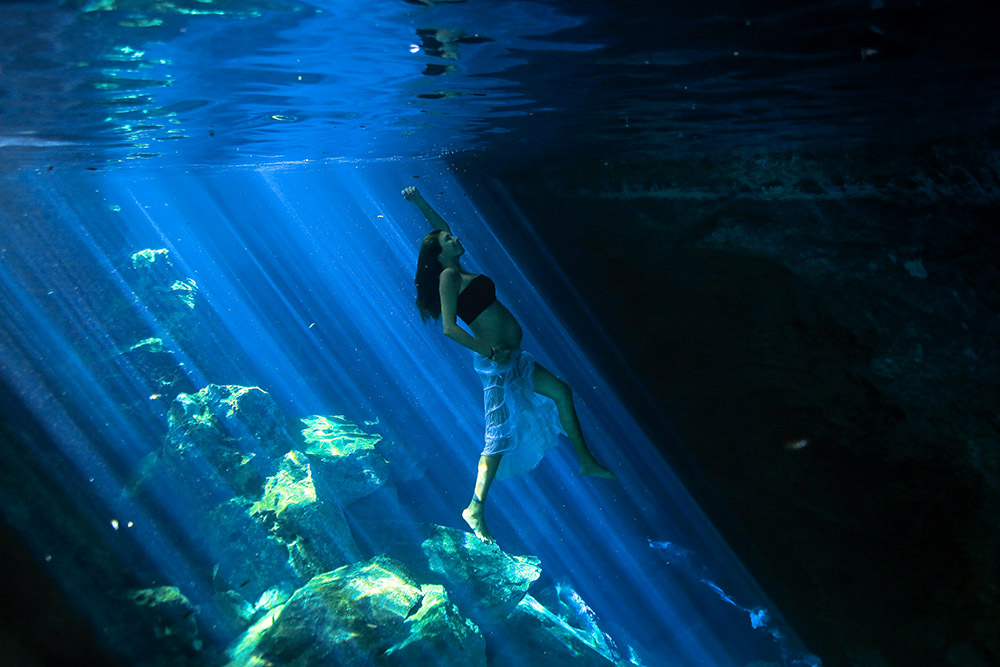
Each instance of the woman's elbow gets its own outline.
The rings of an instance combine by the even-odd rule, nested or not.
[[[453,339],[455,338],[456,332],[459,328],[456,323],[443,323],[443,334],[447,337]]]

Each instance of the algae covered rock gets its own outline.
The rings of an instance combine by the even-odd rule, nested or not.
[[[382,556],[314,577],[262,623],[255,626],[233,650],[231,667],[271,664],[298,667],[325,664],[346,666],[355,665],[432,664],[453,665],[485,665],[485,651],[482,637],[477,627],[460,615],[441,587],[421,587],[397,561]]]
[[[138,277],[137,289],[146,305],[157,309],[160,315],[170,315],[181,316],[186,312],[193,310],[198,289],[196,282],[192,279],[182,275],[172,264],[168,249],[145,249],[131,255],[131,266]]]
[[[525,595],[529,587],[541,574],[540,561],[532,556],[516,556],[505,553],[494,543],[486,543],[476,538],[474,534],[442,526],[435,526],[430,536],[422,544],[430,569],[440,577],[452,597],[475,619],[499,620],[507,616]]]
[[[383,439],[381,435],[365,433],[356,425],[341,416],[325,416],[315,415],[301,420],[305,427],[301,432],[305,442],[305,452],[309,455],[321,493],[336,500],[345,506],[374,492],[390,479],[389,465],[375,446]]]
[[[135,376],[145,382],[146,396],[154,400],[162,398],[169,400],[181,392],[195,391],[195,387],[185,373],[183,365],[179,363],[173,352],[167,348],[162,339],[153,337],[141,340],[122,352],[120,356],[129,365]]]
[[[246,502],[230,499],[207,512],[204,526],[199,532],[206,556],[213,561],[213,584],[218,591],[228,591],[236,596],[232,601],[237,606],[237,610],[256,601],[278,583],[290,582],[289,587],[298,587],[306,578],[300,576],[290,564],[286,545],[270,533],[268,528],[249,514]]]
[[[189,656],[197,655],[202,649],[202,641],[200,637],[196,620],[196,608],[178,588],[173,586],[162,586],[154,588],[130,591],[129,599],[134,606],[134,612],[143,621],[140,627],[151,636],[129,638],[140,645],[155,645],[164,655]]]
[[[250,508],[250,515],[267,526],[271,534],[287,548],[290,566],[305,579],[343,564],[359,560],[360,553],[339,505],[318,499],[309,461],[303,453],[293,450],[284,456],[275,475],[267,480],[262,498]]]
[[[450,601],[444,587],[437,585],[422,585],[423,597],[419,609],[405,620],[410,635],[385,651],[383,664],[390,665],[440,665],[460,667],[486,667],[485,641],[478,627],[469,619],[462,615],[458,608]]]
[[[257,496],[263,488],[264,480],[277,468],[273,461],[291,449],[291,439],[285,427],[284,417],[270,395],[259,388],[234,385],[209,385],[194,394],[179,393],[168,412],[168,434],[164,457],[174,468],[174,474],[196,493],[211,495],[221,493],[227,484],[238,496]]]
[[[272,455],[282,455],[292,448],[292,442],[286,428],[284,418],[277,405],[268,393],[258,387],[249,386],[209,384],[194,394],[181,394],[170,409],[168,438],[173,446],[182,449],[197,445],[219,446],[223,445],[251,453],[262,452]]]

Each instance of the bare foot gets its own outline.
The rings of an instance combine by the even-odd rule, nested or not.
[[[607,479],[616,479],[616,477],[613,473],[606,469],[595,461],[580,465],[580,471],[581,475]]]
[[[482,505],[474,500],[462,513],[463,518],[473,531],[478,538],[484,542],[491,543],[495,540],[488,530],[486,526],[484,515],[484,509]]]

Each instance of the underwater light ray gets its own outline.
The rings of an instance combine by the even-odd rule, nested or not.
[[[580,410],[581,420],[593,435],[594,443],[610,443],[597,445],[593,448],[598,455],[616,452],[621,455],[615,462],[615,471],[634,482],[626,488],[630,501],[641,515],[648,518],[647,530],[651,530],[659,523],[667,519],[660,510],[651,513],[646,507],[649,498],[670,499],[668,504],[684,509],[668,517],[675,531],[698,533],[700,543],[713,552],[730,553],[728,548],[702,511],[693,501],[676,476],[635,423],[628,416],[628,410],[611,391],[603,391],[598,401],[587,383],[578,394],[578,400],[587,410]],[[596,374],[579,347],[554,319],[549,319],[549,326],[554,327],[561,344],[550,351],[571,362],[557,361],[553,364],[558,368],[572,368],[574,376],[582,373],[585,377],[595,378]]]
[[[52,323],[50,316],[19,287],[15,278],[0,264],[0,275],[11,299],[4,301],[4,330],[7,334],[3,360],[6,370],[11,371],[16,364],[18,370],[7,375],[17,380],[19,395],[32,397],[30,404],[49,405],[55,396],[63,397],[60,405],[73,407],[74,423],[87,424],[93,429],[101,429],[100,422],[106,420],[104,428],[114,427],[111,431],[118,434],[115,457],[107,456],[96,459],[121,475],[128,466],[127,460],[136,456],[136,448],[127,443],[148,441],[148,437],[119,417],[117,406],[102,387],[107,378],[100,377],[81,356],[77,347],[84,339],[112,357],[118,350],[105,345],[110,339],[103,330],[95,333],[94,323],[88,317],[81,317],[82,309],[77,306],[66,309],[72,312],[73,335],[63,335]],[[83,474],[96,474],[105,466],[85,467]],[[41,423],[50,423],[40,415]],[[47,396],[49,400],[39,400],[41,396]]]
[[[276,363],[281,355],[272,355],[269,350],[281,348],[288,333],[285,326],[252,325],[261,320],[264,309],[256,278],[248,280],[247,263],[241,263],[238,267],[231,264],[232,270],[222,270],[223,280],[216,274],[210,282],[203,281],[205,299],[232,332],[242,332],[241,343],[252,355],[259,356],[255,350],[266,350],[267,366],[264,370],[270,379],[257,381],[281,393],[291,393],[290,385],[300,394],[310,390],[310,383],[301,383],[295,374],[289,373],[287,362]],[[347,320],[334,310],[339,307],[339,301],[331,299],[321,303],[333,316],[313,331],[325,331],[325,337],[310,343],[320,367],[330,369],[328,375],[336,378],[337,391],[343,398],[339,403],[356,404],[370,402],[366,384],[358,381],[353,354],[339,354],[340,344],[323,345],[323,340],[343,340],[358,339],[358,333],[345,326]],[[260,248],[274,247],[264,239],[255,238],[253,242],[240,235],[239,227],[245,228],[254,224],[244,212],[242,223],[238,226],[232,223],[228,214],[222,207],[216,207],[215,212],[208,214],[216,221],[208,231],[196,225],[194,231],[205,240],[204,248],[243,248],[251,257],[254,274],[290,271],[288,266],[275,265],[274,254]],[[186,254],[178,256],[178,262],[189,268],[187,272],[211,276],[218,272],[211,267],[220,261],[215,252],[206,257],[200,253],[190,257]],[[380,306],[360,314],[363,321],[382,319],[382,323],[372,329],[397,336],[397,329]],[[404,373],[402,377],[420,377],[424,372],[419,356],[406,346],[416,372]],[[326,279],[316,289],[324,285],[344,295],[345,290],[337,289],[338,281]],[[248,346],[248,331],[256,331],[256,338],[264,341]],[[229,295],[225,305],[214,303],[219,293]],[[410,383],[411,394],[415,393],[420,381]],[[360,281],[355,272],[349,282],[356,283]],[[273,278],[269,278],[272,290],[277,288]],[[298,235],[294,233],[283,238],[294,240]],[[393,294],[385,299],[390,301],[397,296]],[[266,329],[269,333],[266,339],[262,331]],[[301,253],[298,257],[307,257],[309,253]],[[231,239],[220,242],[221,238]]]
[[[411,249],[405,253],[405,263],[386,262],[383,257],[387,238],[394,239],[398,256],[402,235],[395,224],[385,218],[373,223],[377,214],[361,213],[359,223],[351,223],[359,214],[340,213],[347,221],[337,226],[343,231],[338,247],[352,247],[352,262],[336,262],[316,275],[323,278],[319,285],[338,295],[344,311],[351,312],[351,320],[366,323],[365,338],[373,353],[375,349],[402,350],[408,361],[408,368],[415,372],[394,372],[398,382],[403,382],[412,393],[419,393],[434,384],[412,379],[423,376],[426,358],[419,350],[425,343],[438,344],[437,339],[424,337],[424,342],[415,346],[412,339],[414,330],[426,334],[414,318],[415,314],[408,288],[400,287],[411,281],[400,277],[395,269],[409,265],[416,259]],[[323,210],[345,210],[343,197],[349,193],[352,200],[365,197],[360,182],[348,172],[349,185],[341,186],[336,178],[325,186],[321,200]],[[271,190],[281,192],[280,200],[289,201],[273,175],[267,175]],[[297,208],[291,215],[301,223],[300,213]],[[345,290],[337,287],[345,282],[351,287]],[[407,326],[399,326],[401,315]],[[296,228],[309,230],[306,226],[299,224]],[[350,333],[345,328],[343,334],[346,339]],[[313,253],[303,252],[302,256],[308,257]],[[374,201],[369,192],[366,199]]]
[[[605,425],[605,429],[632,434],[635,449],[646,454],[640,469],[646,473],[636,477],[646,480],[646,484],[671,498],[678,515],[672,522],[680,518],[686,529],[698,534],[700,547],[722,557],[744,577],[749,578],[719,535],[707,522],[703,513],[693,502],[645,437],[627,416],[629,412],[608,392],[603,392],[604,401],[587,407],[597,409],[598,418]],[[554,368],[573,368],[575,373],[590,367],[580,350],[555,319],[552,311],[544,306],[528,310],[523,317],[527,331],[548,329],[549,339],[559,340],[561,344],[549,349],[556,357],[573,359],[569,364],[556,361]],[[485,268],[492,273],[504,263],[501,259],[509,260],[509,265],[502,267],[502,275],[516,277],[520,274],[522,280],[511,280],[520,284],[527,294],[531,294],[530,288],[507,253],[490,253],[483,261]],[[625,514],[640,512],[647,492],[639,492],[629,508],[622,508]],[[596,373],[588,369],[585,376],[596,378]],[[646,523],[647,530],[652,531],[656,525]],[[615,416],[610,422],[606,420],[610,412]],[[591,502],[584,493],[581,502]],[[542,543],[537,539],[528,546]],[[595,451],[602,451],[602,446],[595,446]],[[525,340],[526,347],[530,339],[530,333]],[[632,544],[633,550],[640,545]],[[558,557],[558,553],[548,558]],[[536,502],[545,502],[543,498]]]
[[[75,254],[84,255],[101,268],[98,274],[111,283],[103,289],[116,289],[126,303],[130,303],[131,314],[145,322],[150,333],[163,340],[167,347],[178,359],[180,365],[185,367],[185,374],[196,382],[205,382],[199,370],[191,361],[171,334],[143,303],[138,301],[134,289],[126,280],[122,271],[111,263],[109,256],[116,254],[106,237],[103,247],[98,241],[94,231],[102,231],[106,228],[100,224],[84,225],[81,217],[72,228],[76,241],[84,247],[74,250]],[[102,351],[107,357],[116,359],[119,365],[129,363],[121,356],[122,351],[116,343],[109,327],[99,321],[94,315],[94,311],[100,312],[95,303],[106,299],[108,295],[102,292],[78,309],[89,316],[84,318],[90,325],[93,340],[104,343]],[[165,244],[169,246],[169,242],[147,211],[130,192],[137,209]],[[136,396],[145,395],[139,373],[121,373],[124,380],[130,383]],[[46,192],[53,205],[64,210],[71,210],[65,198],[55,199],[56,193]],[[149,406],[149,428],[161,421]],[[134,247],[140,244],[133,242]]]
[[[74,469],[78,480],[87,480],[86,493],[103,507],[103,517],[88,518],[95,532],[106,536],[105,545],[127,561],[137,547],[166,576],[179,581],[195,580],[197,572],[169,554],[179,553],[179,545],[156,531],[140,530],[127,535],[112,526],[112,519],[118,517],[144,527],[155,526],[153,515],[116,491],[126,486],[128,472],[120,460],[111,460],[100,453],[106,444],[142,442],[144,437],[131,434],[132,425],[119,417],[117,411],[100,389],[100,384],[81,363],[66,363],[76,355],[58,355],[60,367],[59,380],[54,380],[51,372],[34,364],[31,372],[24,369],[38,353],[22,346],[27,340],[60,353],[71,349],[66,339],[52,335],[52,328],[26,305],[31,301],[23,301],[15,319],[5,319],[2,342],[4,375],[7,381],[14,380],[14,391],[30,406],[45,406],[43,413],[33,410],[37,422],[46,432],[50,440]],[[41,544],[49,554],[62,553],[63,547]],[[10,323],[26,323],[22,330],[11,333]],[[52,475],[54,471],[42,461],[37,461]],[[15,359],[21,362],[17,368],[11,368]],[[95,406],[95,395],[104,400]],[[11,285],[8,275],[3,277],[5,284]],[[88,606],[85,598],[76,602]]]
[[[532,535],[524,548],[533,553],[543,553],[548,570],[558,577],[566,577],[577,586],[598,612],[605,608],[613,609],[622,605],[648,610],[657,615],[663,632],[676,637],[677,651],[684,644],[681,640],[692,623],[706,623],[698,604],[681,588],[649,585],[651,570],[650,558],[641,558],[645,544],[615,536],[614,524],[616,519],[609,514],[603,527],[595,524],[590,499],[594,491],[570,469],[558,474],[563,483],[557,491],[547,470],[534,471],[532,481],[525,481],[510,499],[505,493],[502,501],[505,513],[515,513],[517,517],[511,518],[521,529],[518,533]],[[535,521],[542,509],[551,504],[554,492],[561,499],[568,497],[568,509],[556,511],[559,530],[551,530],[552,523]],[[591,542],[599,534],[601,547],[596,553]],[[571,554],[588,554],[589,558],[577,558]],[[703,655],[692,653],[691,658],[704,659]]]
[[[645,489],[656,488],[658,496],[670,498],[668,505],[674,507],[668,526],[670,531],[689,530],[697,534],[700,548],[733,560],[733,556],[716,531],[708,525],[703,513],[693,502],[656,451],[628,417],[628,412],[614,396],[605,391],[601,401],[586,405],[582,413],[594,408],[603,427],[600,435],[607,438],[616,433],[630,448],[634,443],[636,451],[646,453],[641,465],[633,465],[630,461],[639,459],[635,455],[622,457],[634,477],[629,481],[630,498],[635,488],[632,508],[622,507],[616,515],[627,521],[634,512],[644,516],[649,514],[642,510],[651,494]],[[527,332],[525,346],[531,345],[531,331],[549,330],[549,340],[560,340],[554,351],[551,345],[547,346],[554,356],[572,359],[569,363],[556,361],[550,368],[573,368],[571,378],[582,375],[596,384],[603,384],[578,347],[560,326],[548,308],[527,308],[523,316]],[[525,281],[517,279],[519,272],[515,265],[502,266],[503,253],[490,253],[483,261],[487,272],[503,274],[511,283],[511,291],[532,294],[531,286]],[[632,520],[634,538],[652,534],[664,527],[664,509],[660,508],[657,516],[648,517],[645,522]],[[701,609],[705,602],[699,597],[688,602],[684,618],[700,627],[712,627],[707,617],[710,611]],[[545,541],[535,536],[527,546],[529,551],[545,554],[546,562],[552,563],[560,559],[560,549],[554,548],[552,553],[543,548]],[[626,570],[638,572],[656,567],[648,558],[642,558]],[[621,545],[620,551],[635,553],[644,549],[641,539],[632,539],[632,543]],[[678,603],[676,597],[669,599],[659,596],[660,600],[652,603],[656,607]],[[635,577],[632,582],[642,590],[646,590],[641,577]],[[598,438],[592,438],[596,451],[602,451]],[[698,593],[685,588],[681,598]],[[546,499],[544,492],[534,503],[545,503]],[[586,421],[587,417],[581,413],[581,421]],[[544,364],[545,355],[539,355]],[[508,252],[506,259],[512,259]],[[585,390],[581,394],[591,393]]]
[[[249,249],[240,235],[240,224],[234,223],[223,204],[224,196],[203,186],[195,193],[189,190],[188,204],[198,211],[198,216],[210,218],[213,222],[209,225],[186,225],[196,215],[179,206],[158,216],[159,220],[154,225],[164,244],[175,252],[170,258],[188,275],[199,275],[200,287],[198,298],[206,301],[208,307],[228,329],[233,339],[241,341],[241,345],[253,358],[262,358],[256,351],[266,349],[269,358],[282,356],[282,349],[267,331],[269,327],[259,318],[242,318],[248,310],[258,309],[257,303],[262,295],[258,290],[262,287],[268,288],[267,297],[283,299],[291,316],[298,318],[297,325],[305,329],[308,325],[287,300],[272,279],[269,285],[260,286],[257,278],[270,278],[262,266],[260,257]],[[247,263],[254,267],[252,287],[247,285]],[[184,243],[182,247],[169,242],[171,235]],[[242,254],[234,254],[231,249],[237,247],[246,248]],[[307,395],[306,402],[315,405],[315,398]],[[189,243],[193,231],[198,243]],[[234,256],[244,261],[234,261]],[[252,340],[256,345],[248,345]]]
[[[520,532],[542,533],[542,537],[535,537],[527,546],[528,551],[537,553],[540,547],[547,543],[553,544],[552,549],[544,549],[549,568],[557,567],[557,560],[564,544],[560,543],[561,536],[553,537],[554,543],[545,536],[549,535],[548,526],[537,520],[538,512],[531,509],[544,507],[553,501],[553,485],[548,484],[549,480],[541,478],[542,471],[535,471],[532,475],[532,485],[537,484],[539,491],[525,498],[519,498],[515,502],[504,496],[500,503],[503,514],[515,514],[515,507],[510,506],[511,501],[524,508],[522,512],[508,519],[520,528]],[[566,470],[558,477],[564,488],[555,492],[562,502],[568,492],[574,499],[569,503],[573,509],[561,514],[574,515],[578,513],[587,513],[586,504],[589,500],[590,491],[586,490],[581,491],[577,488],[576,471],[565,466]],[[570,571],[574,571],[582,578],[601,575],[601,566],[591,567],[587,561],[569,566]],[[601,526],[595,527],[594,522],[582,523],[577,527],[585,534],[594,534]],[[569,547],[570,552],[584,553],[586,550],[578,546]],[[665,600],[661,600],[652,603],[660,607]],[[625,564],[625,571],[632,570],[631,566]],[[539,530],[530,530],[533,525]],[[570,491],[566,491],[564,487],[569,487]],[[641,567],[634,571],[642,571]]]
[[[72,317],[55,323],[48,309],[43,313],[38,302],[25,295],[14,296],[3,305],[19,303],[34,316],[27,319],[23,313],[16,313],[10,322],[28,322],[28,330],[14,334],[22,345],[26,343],[35,347],[19,349],[8,357],[41,361],[31,401],[33,405],[52,406],[66,414],[54,414],[51,406],[38,416],[47,426],[52,440],[70,459],[79,471],[80,478],[90,480],[88,486],[107,507],[103,529],[107,534],[114,530],[114,543],[134,557],[135,548],[141,551],[150,565],[167,579],[185,584],[193,600],[206,599],[205,618],[212,618],[213,597],[204,573],[210,570],[196,544],[183,528],[189,521],[182,493],[157,494],[155,489],[144,497],[152,504],[148,511],[117,491],[127,486],[122,465],[106,466],[108,443],[123,443],[119,450],[134,450],[136,442],[156,446],[163,432],[150,439],[134,434],[130,420],[111,400],[102,383],[110,380],[96,376],[90,365],[81,358],[76,347],[81,344],[92,345],[93,341],[77,333],[80,326]],[[140,528],[127,535],[119,530],[122,523],[109,517],[125,517]],[[5,270],[4,283],[8,290],[17,284]],[[58,359],[60,369],[54,374],[48,370],[53,359]],[[65,252],[65,247],[54,250],[49,246],[46,252]],[[86,251],[72,248],[78,255],[87,255]],[[33,378],[21,378],[31,385]],[[35,265],[27,262],[30,270]]]

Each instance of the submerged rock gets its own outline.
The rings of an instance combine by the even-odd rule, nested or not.
[[[503,629],[508,636],[517,641],[504,641],[492,657],[491,664],[497,667],[504,665],[516,666],[535,663],[543,657],[546,667],[571,666],[575,667],[586,666],[604,667],[615,664],[615,660],[603,641],[597,641],[595,635],[574,627],[533,598],[530,594],[526,594],[503,623]]]
[[[313,665],[395,665],[400,664],[485,665],[485,650],[482,636],[477,627],[461,615],[440,586],[420,586],[409,574],[403,565],[386,557],[377,558],[316,576],[294,594],[285,605],[275,608],[267,618],[249,631],[232,651],[231,667],[272,664],[290,667],[307,667]]]
[[[128,264],[121,267],[120,275],[133,292],[131,298],[118,300],[108,317],[121,332],[114,337],[121,343],[129,345],[143,338],[168,335],[172,347],[177,347],[188,359],[191,367],[196,368],[207,377],[225,377],[240,381],[250,380],[246,373],[248,361],[239,340],[240,334],[231,330],[216,311],[203,302],[198,285],[194,279],[185,275],[176,265],[170,252],[165,249],[144,249],[131,255]]]
[[[151,636],[130,638],[140,645],[145,645],[148,652],[150,646],[156,646],[158,651],[166,655],[183,656],[193,656],[202,650],[202,644],[196,620],[197,609],[177,587],[168,586],[131,591],[128,598],[135,606],[135,612],[144,620],[140,627]]]
[[[435,526],[430,537],[423,542],[422,547],[431,570],[441,577],[445,587],[460,606],[474,619],[489,622],[497,621],[507,616],[525,595],[529,587],[541,574],[539,560],[532,556],[516,556],[505,553],[494,543],[486,543],[476,538],[474,534],[442,526]]]
[[[171,406],[168,416],[169,426],[165,456],[187,487],[204,494],[230,496],[234,490],[237,496],[254,497],[262,491],[265,478],[274,472],[276,465],[271,459],[276,459],[292,448],[292,441],[285,427],[284,419],[272,398],[260,388],[231,385],[209,385],[196,393],[178,395]]]
[[[246,449],[258,449],[269,454],[283,454],[292,448],[292,441],[286,429],[284,417],[275,402],[267,392],[255,386],[225,385],[210,384],[193,395],[189,395],[183,406],[172,406],[171,417],[177,417],[176,407],[183,407],[183,415],[189,415],[198,425],[203,425],[208,421],[214,420],[216,424],[224,428],[225,435],[236,440]],[[171,422],[171,440],[182,447],[185,443],[183,437],[179,437]]]
[[[309,578],[303,577],[289,564],[287,545],[270,533],[267,526],[250,516],[246,502],[231,499],[209,511],[203,526],[199,531],[206,556],[213,560],[213,583],[217,590],[230,592],[227,596],[238,615],[244,622],[253,616],[254,609],[248,614],[244,612],[248,604],[251,608],[266,592],[279,584],[293,589]]]
[[[409,627],[409,635],[386,651],[384,663],[388,665],[440,665],[460,667],[486,667],[485,642],[479,629],[472,621],[462,615],[449,598],[443,587],[435,585],[422,585],[423,597],[419,609],[404,621]]]
[[[131,267],[137,277],[135,289],[146,306],[152,309],[168,328],[176,328],[195,309],[198,286],[194,280],[181,274],[172,264],[169,251],[165,249],[145,249],[131,255]]]
[[[375,491],[390,480],[389,465],[376,447],[383,437],[379,435],[366,433],[342,416],[323,416],[315,415],[301,420],[305,427],[302,432],[305,443],[305,452],[309,455],[321,493],[345,506]]]
[[[269,528],[271,534],[287,548],[290,566],[305,579],[343,564],[353,562],[360,558],[360,553],[339,505],[318,498],[309,460],[299,451],[290,451],[282,460],[277,473],[268,479],[261,499],[250,508],[250,514]]]
[[[592,608],[569,583],[561,582],[536,594],[533,604],[541,604],[550,612],[556,615],[561,624],[569,625],[584,642],[594,648],[602,655],[610,659],[618,653],[617,649],[610,637],[601,629],[599,619]]]
[[[122,352],[120,356],[131,368],[131,375],[145,382],[146,395],[149,400],[172,400],[178,393],[195,391],[195,387],[184,371],[183,364],[179,363],[173,352],[167,348],[162,339],[153,337],[141,340]]]

